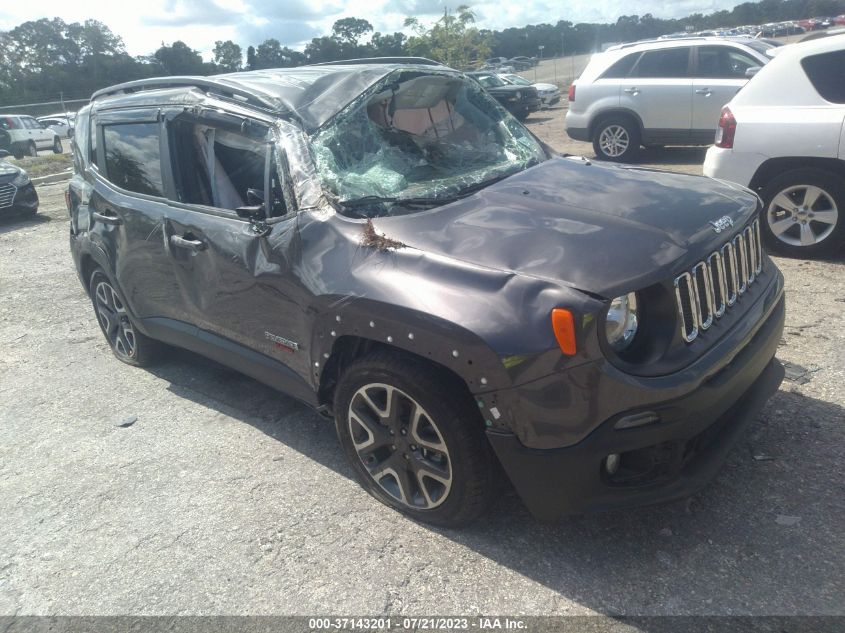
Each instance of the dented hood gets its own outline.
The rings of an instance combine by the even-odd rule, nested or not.
[[[377,230],[414,248],[481,266],[557,281],[578,289],[609,297],[647,286],[686,269],[721,245],[756,213],[757,196],[741,188],[706,178],[632,167],[591,163],[582,159],[555,158],[499,182],[455,203],[410,215],[376,219]],[[728,215],[735,228],[718,234],[710,223]]]

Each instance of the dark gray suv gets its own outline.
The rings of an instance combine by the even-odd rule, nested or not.
[[[300,399],[333,419],[344,451],[364,487],[379,500],[421,521],[459,526],[481,515],[497,492],[497,472],[503,470],[530,509],[539,517],[667,500],[695,491],[715,474],[730,447],[778,386],[784,372],[774,357],[785,319],[782,276],[760,247],[756,195],[709,179],[606,165],[552,154],[477,84],[458,72],[428,64],[378,63],[260,71],[205,78],[169,78],[130,83],[96,93],[77,118],[74,143],[76,172],[69,186],[71,252],[104,334],[118,359],[137,366],[153,362],[163,343],[194,350]]]

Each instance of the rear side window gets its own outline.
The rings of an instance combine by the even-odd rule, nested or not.
[[[690,49],[688,47],[649,51],[643,53],[634,69],[632,76],[643,78],[682,78],[688,76],[689,56]]]
[[[106,169],[106,177],[114,184],[129,191],[156,196],[163,196],[163,188],[160,155],[159,133],[160,125],[154,122],[146,123],[116,124],[103,126],[103,134]]]
[[[623,78],[628,76],[637,60],[640,54],[641,53],[634,53],[626,56],[614,63],[600,78]]]
[[[725,46],[698,47],[698,64],[696,76],[703,78],[735,78],[744,79],[746,71],[752,67],[758,67],[763,64],[750,55],[736,48]]]
[[[845,104],[845,65],[845,50],[841,50],[807,57],[802,60],[801,65],[813,86],[822,98],[831,103]]]
[[[29,117],[22,117],[22,120],[25,127],[31,129],[37,129],[42,126],[33,119]]]

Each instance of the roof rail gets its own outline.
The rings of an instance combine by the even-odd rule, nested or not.
[[[443,66],[439,62],[423,57],[375,57],[371,58],[362,58],[324,62],[311,65],[316,66],[350,65],[365,64],[409,64],[422,65]]]
[[[119,84],[94,92],[91,98],[92,102],[103,97],[119,94],[127,94],[149,90],[179,87],[195,87],[207,93],[213,93],[238,102],[245,103],[258,108],[273,111],[279,111],[278,105],[269,100],[250,92],[210,78],[187,76],[174,76],[136,80]]]
[[[645,44],[656,43],[662,43],[693,40],[702,40],[714,37],[716,36],[686,36],[682,37],[659,39],[649,39],[626,43],[610,47],[606,50],[619,50]]]

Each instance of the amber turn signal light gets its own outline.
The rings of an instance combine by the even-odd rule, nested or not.
[[[553,330],[558,343],[563,354],[568,355],[575,355],[577,352],[575,330],[575,321],[572,313],[568,310],[560,308],[554,308],[551,315]]]

